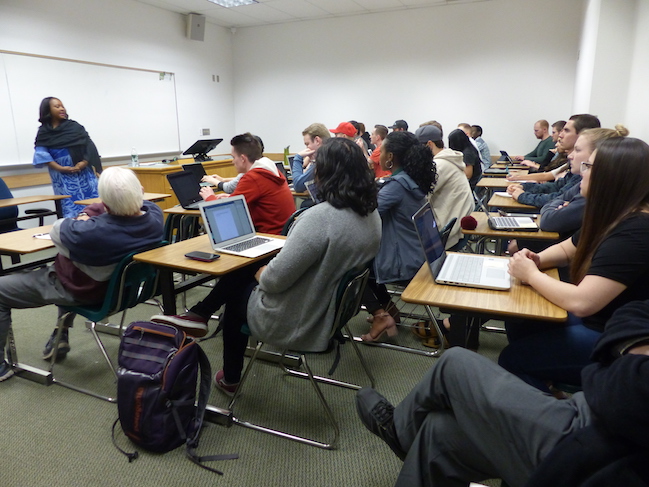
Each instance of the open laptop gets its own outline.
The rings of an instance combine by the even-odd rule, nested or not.
[[[481,255],[458,253],[446,253],[442,239],[430,205],[428,202],[415,213],[412,218],[432,276],[436,283],[469,287],[499,290],[508,290],[511,286],[511,280],[508,270],[508,259],[504,258]]]
[[[286,239],[280,239],[257,236],[245,199],[243,194],[217,200],[200,203],[200,210],[212,247],[215,251],[253,258],[258,257],[283,247]]]
[[[182,167],[184,171],[188,171],[194,174],[195,179],[199,186],[211,186],[211,184],[207,182],[203,182],[202,178],[207,175],[203,165],[199,162],[195,163],[183,164]]]
[[[529,231],[534,232],[539,230],[537,223],[530,217],[492,216],[488,211],[485,205],[481,201],[480,205],[487,217],[489,227],[494,230],[509,231]]]
[[[310,180],[310,181],[305,182],[305,187],[308,193],[315,204],[319,204],[322,200],[318,197],[317,193],[317,189],[315,185],[315,181],[314,180]]]
[[[177,172],[168,174],[167,178],[181,206],[185,209],[198,209],[198,204],[203,200],[199,193],[200,187],[195,178],[193,172],[189,171],[179,171]]]

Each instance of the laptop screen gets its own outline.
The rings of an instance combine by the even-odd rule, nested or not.
[[[210,237],[214,246],[227,241],[252,234],[255,231],[250,222],[243,198],[226,198],[202,207],[208,225]]]
[[[186,164],[182,165],[183,170],[191,172],[195,176],[195,180],[199,183],[203,180],[202,179],[206,174],[204,167],[201,163],[193,163],[191,164]]]
[[[446,256],[444,245],[430,204],[426,203],[423,207],[418,210],[412,217],[420,242],[433,277],[436,278],[445,260]]]

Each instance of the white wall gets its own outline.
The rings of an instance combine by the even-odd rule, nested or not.
[[[0,5],[0,49],[170,72],[176,73],[176,82],[181,150],[185,149],[201,137],[201,128],[210,128],[212,136],[234,135],[233,80],[231,34],[229,30],[210,24],[206,25],[205,42],[189,40],[186,36],[185,16],[129,0],[58,0],[54,2],[35,0],[1,0]],[[97,109],[119,124],[121,110],[119,106],[105,106],[97,99]],[[33,113],[36,127],[40,99],[35,99],[30,106],[13,108]],[[74,118],[75,106],[67,106],[70,116]],[[33,140],[36,128],[32,134],[16,134]],[[212,82],[212,75],[219,75],[220,83]],[[34,76],[47,76],[47,73],[34,73]],[[86,126],[87,130],[92,136],[92,126]],[[229,148],[226,143],[223,148],[227,152]]]
[[[493,0],[481,3],[458,4],[386,13],[239,29],[234,36],[235,96],[235,125],[238,132],[249,130],[262,136],[269,150],[278,151],[290,143],[292,152],[302,147],[301,130],[316,120],[334,128],[342,120],[356,119],[370,127],[378,123],[388,125],[403,117],[414,129],[423,121],[436,119],[444,125],[446,134],[461,122],[480,124],[492,151],[503,149],[516,153],[527,152],[536,144],[532,131],[533,122],[542,117],[552,122],[571,116],[579,44],[584,6],[582,1],[547,0],[543,2],[514,0]]]
[[[626,111],[626,121],[631,132],[631,136],[637,137],[649,142],[649,117],[647,113],[649,106],[649,92],[647,88],[647,81],[649,77],[649,52],[647,48],[649,44],[649,31],[646,27],[649,23],[649,0],[638,0],[638,5],[636,13],[634,44],[630,48],[632,52],[632,65],[630,73]],[[613,92],[609,97],[613,101],[617,100],[617,94]]]

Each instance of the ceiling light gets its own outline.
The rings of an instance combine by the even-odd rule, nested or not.
[[[258,3],[258,0],[208,0],[209,2],[214,3],[227,8],[253,4]]]

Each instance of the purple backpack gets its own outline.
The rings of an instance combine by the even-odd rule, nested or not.
[[[116,447],[132,461],[138,457],[138,452],[128,453],[117,446],[114,435],[115,426],[119,420],[124,434],[135,444],[152,452],[165,453],[185,444],[189,458],[203,468],[221,474],[221,472],[201,464],[202,461],[222,460],[238,458],[237,454],[200,457],[195,454],[211,386],[211,374],[209,361],[203,351],[193,338],[172,326],[150,322],[133,322],[126,328],[121,341],[118,358],[117,402],[119,418],[113,426],[113,441]],[[200,385],[196,402],[197,383],[200,371]]]

